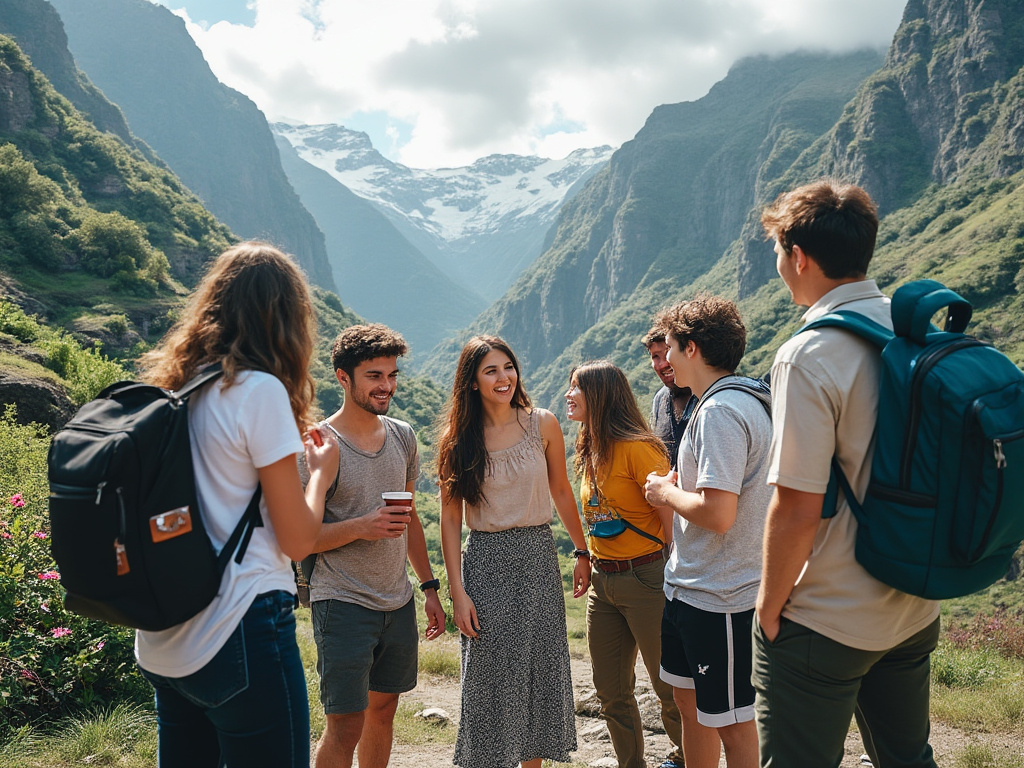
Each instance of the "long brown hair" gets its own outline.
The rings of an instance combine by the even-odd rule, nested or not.
[[[640,441],[649,443],[663,453],[665,445],[651,431],[638,406],[625,374],[608,360],[597,360],[584,363],[574,368],[570,374],[570,382],[575,382],[584,400],[586,417],[580,424],[575,445],[574,470],[578,476],[589,476],[610,461],[614,443],[626,441]],[[596,477],[591,477],[591,482],[596,486]]]
[[[142,357],[143,380],[170,389],[178,389],[190,380],[202,365],[220,361],[224,370],[224,386],[229,386],[241,370],[258,370],[272,374],[286,386],[293,414],[300,429],[307,424],[316,389],[308,369],[313,352],[315,320],[309,289],[303,274],[288,256],[272,246],[261,242],[243,242],[226,250],[215,260],[195,291],[182,318],[156,348]]]
[[[437,462],[440,485],[450,498],[459,497],[472,506],[477,505],[484,497],[482,490],[487,467],[488,457],[484,438],[483,409],[480,392],[472,387],[482,359],[493,350],[499,350],[508,356],[517,374],[517,381],[510,405],[517,409],[531,408],[531,401],[524,388],[518,360],[508,344],[496,336],[481,335],[471,338],[465,345],[458,360],[450,399],[440,426],[440,435],[437,441]]]

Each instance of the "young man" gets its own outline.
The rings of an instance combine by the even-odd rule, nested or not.
[[[325,422],[339,443],[340,461],[337,491],[328,499],[323,526],[314,550],[319,553],[310,584],[314,636],[317,646],[321,696],[327,724],[316,754],[316,768],[350,768],[357,745],[360,768],[385,768],[390,756],[394,718],[400,694],[416,686],[418,641],[413,593],[405,567],[408,558],[426,596],[427,640],[443,634],[446,619],[437,594],[438,583],[431,572],[423,531],[414,505],[385,507],[381,493],[413,490],[418,471],[417,443],[411,425],[385,416],[397,387],[398,358],[408,350],[402,336],[380,324],[350,326],[337,337],[331,354],[336,376],[345,393],[344,405]]]
[[[841,329],[824,328],[795,335],[778,350],[772,370],[774,429],[768,478],[774,489],[766,523],[763,576],[757,604],[754,673],[762,766],[839,766],[851,717],[856,716],[866,750],[875,766],[935,766],[928,738],[929,657],[939,637],[938,604],[894,590],[870,576],[855,560],[856,521],[846,501],[841,499],[834,517],[822,519],[823,500],[835,455],[858,498],[864,498],[869,482],[878,399],[880,356],[875,345]],[[766,233],[776,241],[777,269],[797,305],[811,307],[802,315],[805,323],[834,310],[852,310],[891,328],[889,302],[865,274],[873,253],[878,223],[875,205],[861,188],[823,181],[781,195],[761,216]]]
[[[766,481],[772,429],[767,388],[759,382],[733,375],[745,351],[746,331],[733,302],[704,294],[662,312],[657,320],[667,333],[669,362],[676,380],[700,399],[681,441],[677,472],[649,475],[645,490],[648,503],[674,509],[673,539],[675,546],[665,568],[666,604],[662,626],[661,678],[672,685],[683,723],[682,739],[686,765],[690,768],[718,768],[721,742],[729,768],[756,768],[758,751],[751,672],[751,629],[761,570],[761,545],[766,512],[771,493]]]
[[[652,367],[664,385],[656,392],[652,403],[651,430],[665,443],[672,470],[676,469],[678,445],[697,400],[692,394],[689,388],[676,385],[672,369],[667,360],[668,347],[663,330],[655,326],[643,337],[642,342],[650,355]]]

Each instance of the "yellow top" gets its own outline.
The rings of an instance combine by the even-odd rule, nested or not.
[[[580,493],[585,520],[588,525],[597,521],[621,518],[662,541],[663,537],[660,518],[644,497],[643,487],[650,472],[666,473],[670,470],[668,460],[663,449],[641,441],[630,441],[614,444],[610,461],[598,471],[598,490],[596,494],[585,476],[581,481]],[[589,536],[589,548],[595,558],[610,560],[627,560],[658,551],[660,547],[657,543],[627,528],[624,532],[612,538],[602,538],[593,535]]]

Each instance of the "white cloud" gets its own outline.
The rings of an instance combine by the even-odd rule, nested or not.
[[[888,45],[901,17],[903,0],[673,0],[268,0],[253,0],[257,18],[252,26],[220,22],[206,28],[190,23],[189,29],[219,79],[251,97],[270,118],[313,123],[334,122],[357,128],[359,114],[387,115],[412,129],[405,144],[395,145],[396,133],[370,132],[375,144],[401,162],[418,168],[460,165],[492,152],[510,152],[562,156],[576,147],[623,143],[637,133],[655,105],[698,99],[742,56],[806,49],[843,51]]]

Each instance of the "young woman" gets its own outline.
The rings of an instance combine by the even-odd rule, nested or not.
[[[578,366],[571,373],[570,386],[565,395],[568,418],[579,423],[574,467],[581,480],[580,493],[592,550],[593,578],[587,609],[587,633],[594,683],[620,768],[643,768],[645,764],[642,720],[634,694],[636,653],[640,652],[662,706],[662,721],[675,749],[660,768],[682,767],[681,722],[670,686],[659,678],[661,650],[660,635],[664,603],[663,580],[665,544],[671,541],[671,509],[653,507],[645,500],[644,487],[649,472],[668,473],[669,465],[663,443],[648,429],[623,372],[608,361],[593,361]]]
[[[521,383],[518,360],[505,342],[493,336],[476,336],[465,345],[458,361],[451,398],[438,441],[442,547],[456,622],[462,634],[462,706],[454,763],[465,768],[540,768],[542,758],[566,763],[577,745],[561,576],[550,526],[552,501],[575,547],[574,596],[579,598],[588,590],[590,570],[583,532],[565,465],[564,439],[555,416],[533,406]],[[463,515],[470,529],[464,556],[460,548]]]
[[[185,623],[160,632],[137,631],[136,657],[143,674],[155,686],[161,768],[213,768],[220,766],[309,766],[309,716],[305,678],[295,638],[295,586],[290,563],[310,553],[321,523],[325,493],[337,470],[337,446],[332,439],[301,439],[315,391],[308,370],[313,348],[313,312],[306,280],[288,257],[265,243],[241,243],[222,253],[199,285],[181,321],[156,349],[142,359],[146,381],[170,389],[180,388],[207,364],[221,362],[224,377],[194,394],[189,401],[189,425],[198,498],[213,544],[222,547],[260,484],[263,525],[254,530],[241,564],[230,560],[219,594],[207,608]],[[312,474],[305,497],[299,479],[296,454],[304,452]]]

